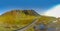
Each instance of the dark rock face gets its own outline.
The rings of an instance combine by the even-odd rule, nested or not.
[[[26,10],[23,10],[25,11],[21,11],[23,12],[27,15],[30,13]]]
[[[25,10],[23,11],[26,15],[30,15],[39,16],[39,14],[33,10]]]

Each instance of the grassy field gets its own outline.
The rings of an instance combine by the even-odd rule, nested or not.
[[[0,17],[0,31],[12,31],[26,26],[34,21],[34,19],[39,15],[37,13],[29,10],[28,12],[27,10],[25,11],[21,10],[23,11],[17,10],[19,11],[13,10],[15,11],[8,12],[4,14],[3,13]],[[42,22],[47,25],[51,22],[57,19],[54,17],[43,16],[39,16],[38,18],[38,22],[35,24],[40,24]],[[33,29],[34,26],[32,26],[26,30],[24,31],[34,31],[34,27]],[[40,17],[40,18],[39,19],[39,17]]]
[[[0,25],[0,30],[5,31],[6,31],[10,30],[8,31],[13,30],[20,28],[21,28],[31,23],[35,18],[35,16],[27,16],[19,18],[15,18],[15,19],[12,17],[6,16],[8,17],[4,16],[6,17],[2,16],[4,17],[0,17],[0,23],[1,27]]]
[[[0,31],[11,31],[16,29],[21,28],[31,23],[35,18],[35,16],[26,16],[19,18],[15,18],[15,19],[11,17],[7,16],[8,17],[4,16],[6,17],[2,16],[4,17],[0,17],[0,23],[1,27],[0,25]],[[39,18],[37,23],[35,24],[39,24],[43,21],[44,24],[48,24],[57,18],[52,17],[40,16],[40,18]],[[31,27],[26,30],[24,31],[34,31],[34,29],[35,28]],[[10,20],[11,19],[13,20]]]
[[[40,18],[38,18],[38,22],[35,24],[38,25],[41,23],[45,24],[47,27],[48,25],[49,24],[58,18],[46,16],[40,16]],[[33,29],[34,26],[30,28],[25,31],[34,31],[34,27]]]

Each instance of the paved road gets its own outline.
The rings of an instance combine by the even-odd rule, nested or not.
[[[26,30],[30,27],[34,25],[36,25],[34,24],[38,21],[37,18],[35,19],[34,20],[32,23],[27,26],[20,29],[14,31],[22,31]]]

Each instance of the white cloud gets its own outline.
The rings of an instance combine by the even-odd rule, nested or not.
[[[58,6],[55,6],[50,9],[46,12],[43,14],[47,16],[59,17],[60,17],[60,5],[56,5]]]

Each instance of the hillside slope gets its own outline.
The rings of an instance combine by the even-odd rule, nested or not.
[[[40,15],[33,10],[13,10],[8,12],[7,12],[1,15],[0,18],[0,25],[3,24],[1,25],[7,29],[4,30],[8,29],[12,30],[16,29],[21,28],[33,22],[34,18]]]
[[[10,31],[20,28],[24,27],[33,22],[36,17],[41,17],[37,20],[39,21],[35,24],[40,24],[42,22],[47,25],[53,21],[57,19],[54,17],[44,16],[40,15],[36,12],[33,10],[12,10],[10,11],[9,11],[5,13],[0,16],[0,23],[1,27],[0,25],[0,31]],[[33,29],[34,26],[29,28],[25,31],[34,31],[34,27]]]

